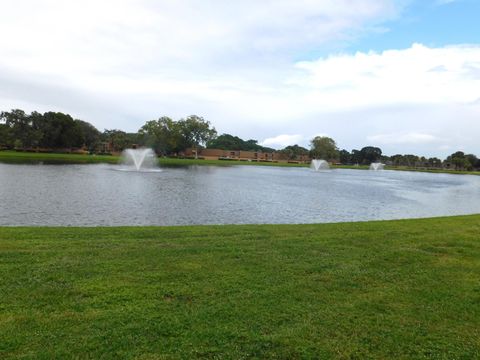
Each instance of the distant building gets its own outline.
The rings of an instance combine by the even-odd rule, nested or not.
[[[101,142],[99,143],[98,143],[96,151],[98,153],[105,153],[103,154],[112,153],[113,151],[113,147],[111,143],[109,142]]]
[[[253,151],[233,150],[211,149],[198,149],[198,156],[205,159],[216,160],[216,159],[223,160],[253,161],[270,162],[282,162],[305,163],[310,161],[308,154],[298,156],[294,159],[290,159],[284,154],[280,152],[269,152]],[[195,157],[197,149],[187,148],[183,154],[188,157]]]

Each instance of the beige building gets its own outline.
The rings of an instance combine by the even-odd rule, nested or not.
[[[250,161],[273,162],[282,162],[305,163],[310,161],[309,155],[303,155],[299,156],[295,159],[288,159],[283,153],[277,152],[270,152],[234,150],[208,149],[200,149],[198,152],[198,157],[213,160],[227,160]],[[195,157],[196,153],[196,149],[188,148],[183,155]]]

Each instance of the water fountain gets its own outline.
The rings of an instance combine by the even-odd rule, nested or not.
[[[378,163],[371,163],[370,168],[368,169],[375,171],[384,170],[385,164],[377,162]]]
[[[155,153],[152,149],[146,148],[141,148],[137,149],[127,149],[122,152],[121,163],[128,168],[122,168],[122,170],[147,171],[159,171],[158,166],[157,157]]]
[[[322,170],[326,170],[330,169],[330,167],[327,161],[323,160],[315,159],[314,158],[311,162],[310,168],[316,171]]]

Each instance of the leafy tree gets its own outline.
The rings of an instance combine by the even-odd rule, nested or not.
[[[310,152],[308,150],[296,144],[294,145],[288,146],[281,150],[279,151],[282,153],[286,155],[289,160],[294,160],[298,158],[300,156],[306,155]]]
[[[9,148],[13,146],[14,139],[12,135],[11,129],[5,124],[0,124],[0,147],[4,146]]]
[[[140,141],[145,146],[153,148],[157,154],[161,154],[165,155],[174,152],[178,152],[180,149],[182,141],[179,124],[168,117],[162,117],[157,120],[148,121],[139,131]]]
[[[223,134],[209,141],[206,145],[207,148],[215,149],[228,150],[246,150],[245,147],[246,146],[245,141],[238,137],[228,134]]]
[[[82,135],[82,131],[80,127],[73,119],[70,115],[59,112],[47,112],[43,114],[43,119],[39,119],[40,124],[38,125],[39,129],[43,134],[40,144],[41,146],[49,148],[64,148],[81,147],[84,142]]]
[[[465,155],[465,157],[468,162],[468,169],[471,170],[476,169],[474,168],[479,168],[480,162],[476,155],[472,154],[469,154]]]
[[[328,137],[318,136],[311,140],[311,147],[310,154],[312,158],[317,159],[324,159],[328,160],[337,159],[339,155],[337,146],[334,140]]]
[[[397,154],[392,156],[391,155],[390,159],[392,163],[392,165],[397,166],[403,165],[402,164],[403,155],[399,154]]]
[[[370,164],[376,162],[378,162],[381,158],[382,154],[382,150],[378,147],[366,146],[361,149],[360,152],[361,161],[358,162],[365,164]]]
[[[0,121],[4,123],[7,126],[11,128],[20,127],[20,126],[27,127],[29,124],[30,120],[28,119],[28,115],[23,110],[17,109],[13,109],[9,112],[5,112],[5,111],[0,113]]]
[[[429,167],[440,168],[442,165],[442,160],[438,159],[440,158],[432,157],[434,158],[429,158],[427,161]]]
[[[416,167],[416,165],[420,162],[424,163],[428,163],[428,160],[424,158],[421,160],[418,156],[409,154],[405,155],[397,154],[390,157],[391,163],[395,166],[401,166]]]
[[[113,151],[118,151],[116,152],[122,151],[132,145],[131,139],[126,132],[120,130],[114,129],[109,130],[105,129],[101,136],[102,141],[105,141],[110,143],[112,147]]]
[[[416,166],[420,159],[419,158],[417,155],[409,154],[405,155],[404,156],[404,165],[410,167],[416,167]]]
[[[245,146],[244,150],[249,151],[253,151],[270,152],[274,152],[275,150],[271,148],[262,146],[258,144],[258,140],[250,139],[246,141],[245,142]]]
[[[87,122],[78,119],[74,120],[75,124],[79,128],[81,135],[83,143],[90,151],[94,151],[98,144],[99,143],[101,134],[99,130],[97,129],[91,124]]]
[[[339,151],[339,159],[340,163],[345,164],[351,164],[352,162],[352,154],[346,150],[344,149],[343,149]]]
[[[223,134],[209,141],[206,145],[206,147],[212,149],[233,150],[254,151],[271,152],[275,151],[273,149],[259,145],[257,140],[251,139],[246,141],[236,136],[228,134]]]
[[[28,139],[26,140],[27,146],[32,147],[30,146],[36,147],[40,146],[42,140],[44,136],[44,132],[42,130],[42,125],[44,120],[44,116],[40,113],[35,111],[30,114],[29,119],[30,117],[31,130],[30,128]]]
[[[450,162],[455,166],[455,170],[471,169],[471,164],[468,159],[466,155],[462,151],[458,151],[454,153],[447,157],[446,161]]]
[[[192,115],[178,121],[179,131],[182,141],[182,150],[191,147],[197,149],[205,144],[215,138],[217,133],[215,129],[210,127],[210,122],[203,119],[203,118],[196,115]],[[196,157],[198,157],[197,154],[196,150]]]
[[[18,109],[14,109],[9,112],[4,112],[0,113],[0,119],[6,126],[10,128],[10,133],[13,138],[16,145],[21,148],[33,146],[35,141],[36,137],[33,131],[31,117],[22,110]]]
[[[4,139],[8,135],[8,141],[9,146],[15,145],[15,147],[21,148],[42,147],[55,149],[56,148],[66,148],[79,147],[83,145],[93,146],[100,133],[90,124],[80,120],[74,120],[70,115],[59,112],[48,112],[41,114],[35,111],[28,115],[22,110],[17,109],[9,112],[2,112],[0,115],[0,122],[5,123],[2,131]]]
[[[360,151],[361,150],[353,149],[351,152],[351,162],[354,164],[358,164],[362,163],[363,159],[362,155]]]

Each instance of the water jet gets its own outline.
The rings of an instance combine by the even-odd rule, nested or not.
[[[148,148],[141,148],[137,149],[127,149],[122,152],[121,161],[122,164],[127,167],[121,170],[147,171],[159,171],[158,166],[157,157],[155,153],[152,149]]]
[[[370,167],[368,168],[371,170],[375,171],[384,170],[385,164],[377,162],[378,163],[371,163]]]
[[[329,170],[330,168],[330,167],[327,161],[319,159],[314,159],[311,161],[310,168],[315,171],[325,170]]]

